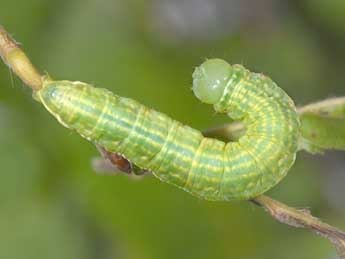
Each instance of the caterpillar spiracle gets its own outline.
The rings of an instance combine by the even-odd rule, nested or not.
[[[292,99],[268,77],[261,74],[252,73],[240,65],[231,65],[220,59],[209,59],[194,70],[193,77],[193,90],[196,97],[205,103],[212,104],[217,112],[225,113],[233,119],[242,121],[246,128],[246,132],[238,141],[226,143],[220,140],[204,137],[199,131],[170,118],[166,115],[144,106],[134,100],[118,96],[105,89],[99,88],[80,82],[43,80],[43,88],[34,93],[35,99],[42,103],[49,112],[56,117],[59,122],[68,128],[76,131],[83,137],[110,152],[118,153],[139,168],[150,171],[161,180],[174,185],[200,198],[217,201],[250,199],[263,193],[275,185],[285,176],[295,160],[300,132],[300,123]]]

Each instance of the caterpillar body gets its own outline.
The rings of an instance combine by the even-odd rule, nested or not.
[[[206,61],[193,72],[193,91],[201,101],[213,105],[216,112],[227,113],[233,120],[241,120],[246,128],[246,133],[236,142],[225,143],[219,140],[205,137],[199,131],[170,118],[166,115],[146,107],[131,99],[118,96],[105,89],[99,88],[80,82],[43,80],[44,87],[34,93],[35,99],[41,102],[50,113],[63,125],[78,132],[81,136],[111,152],[120,154],[141,169],[150,171],[162,181],[175,185],[200,198],[217,201],[250,199],[263,193],[278,183],[287,173],[295,159],[300,131],[300,125],[295,106],[290,97],[269,78],[263,75],[250,72],[241,65],[230,65],[221,59],[211,59]]]

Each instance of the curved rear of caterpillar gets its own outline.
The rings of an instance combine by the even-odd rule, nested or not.
[[[299,122],[293,102],[288,95],[266,76],[250,72],[240,65],[231,65],[219,59],[211,59],[202,64],[193,74],[193,91],[201,101],[212,104],[217,112],[226,113],[233,119],[242,121],[246,127],[246,134],[236,142],[225,143],[216,139],[206,138],[198,131],[154,110],[148,108],[131,99],[120,97],[105,89],[95,88],[90,85],[79,82],[45,80],[43,88],[35,93],[35,98],[39,101],[65,126],[76,131],[85,138],[111,152],[119,153],[140,168],[150,171],[161,180],[175,185],[192,194],[207,200],[221,200],[250,199],[263,193],[278,183],[286,174],[294,162],[300,130]]]

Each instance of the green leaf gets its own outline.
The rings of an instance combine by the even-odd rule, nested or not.
[[[301,130],[302,138],[300,146],[301,149],[305,149],[312,153],[316,153],[324,149],[345,149],[345,118],[340,118],[328,116],[324,116],[316,114],[310,113],[306,113],[301,115],[300,119],[301,121]]]
[[[345,97],[340,97],[336,98],[332,98],[321,101],[320,102],[312,103],[298,109],[298,113],[300,114],[301,128],[301,137],[299,145],[299,149],[303,149],[311,153],[322,153],[324,149],[345,149]]]

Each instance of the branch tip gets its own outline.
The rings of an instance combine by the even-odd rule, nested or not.
[[[276,220],[282,223],[293,227],[300,228],[304,228],[309,229],[321,236],[328,239],[335,247],[340,259],[345,259],[345,232],[338,229],[323,222],[319,219],[311,215],[309,209],[296,209],[288,206],[278,201],[272,199],[264,195],[262,195],[252,200],[253,203],[262,207]]]
[[[41,76],[34,66],[32,64],[24,52],[20,49],[20,44],[16,42],[6,30],[0,25],[0,55],[6,65],[27,85],[32,89],[36,91],[42,88],[42,83]]]

